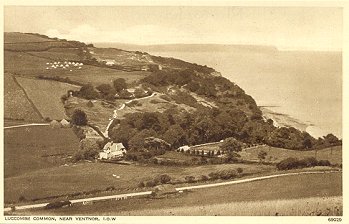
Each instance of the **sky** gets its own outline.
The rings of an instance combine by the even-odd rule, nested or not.
[[[92,43],[103,42],[111,42],[146,45],[151,44],[171,44],[175,43],[196,44],[237,44],[270,45],[283,49],[306,50],[342,50],[343,14],[342,8],[308,7],[209,7],[187,6],[183,7],[175,6],[145,6],[141,7],[129,6],[110,6],[106,7],[84,6],[47,7],[31,6],[5,6],[4,11],[4,32],[29,32],[45,34],[49,36]]]

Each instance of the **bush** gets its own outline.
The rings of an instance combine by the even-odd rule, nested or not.
[[[154,182],[157,183],[165,184],[171,181],[171,177],[170,176],[166,174],[163,174],[159,176],[154,179]]]
[[[305,166],[303,167],[310,167],[315,166],[319,163],[318,162],[314,157],[308,157],[306,158],[305,158],[301,160],[299,160],[299,167]]]
[[[219,175],[220,179],[224,180],[234,178],[238,176],[238,172],[235,170],[223,170],[219,172]]]
[[[145,183],[144,182],[140,182],[138,185],[138,187],[142,188],[145,187]]]
[[[195,177],[193,176],[186,176],[185,178],[186,182],[191,183],[195,182]]]
[[[286,170],[300,168],[308,167],[321,166],[329,166],[332,164],[327,160],[322,160],[318,161],[313,157],[309,157],[299,160],[295,158],[288,158],[279,162],[276,166],[279,170]]]
[[[218,177],[220,177],[218,172],[212,172],[207,175],[211,178],[209,179],[216,180],[220,178]]]
[[[22,202],[27,200],[22,194],[19,198],[19,201]]]
[[[239,167],[238,169],[237,167],[237,171],[239,174],[243,173],[243,169]]]
[[[321,166],[331,166],[331,163],[327,160],[322,160],[318,161],[318,164],[316,165]]]
[[[79,109],[76,109],[73,113],[71,120],[71,122],[72,124],[82,126],[87,125],[87,116],[85,112]]]
[[[209,178],[207,176],[203,175],[201,175],[200,178],[201,181],[207,181]]]
[[[152,180],[148,181],[145,183],[146,188],[147,187],[152,187],[156,186],[156,183]]]

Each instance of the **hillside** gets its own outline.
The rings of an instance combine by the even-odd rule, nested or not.
[[[114,141],[121,142],[128,147],[136,149],[142,146],[141,142],[147,137],[156,137],[167,140],[174,148],[184,145],[193,145],[202,143],[219,141],[229,137],[233,137],[242,142],[250,144],[263,143],[278,147],[301,150],[317,147],[322,148],[332,145],[341,144],[339,140],[330,136],[326,139],[317,140],[311,137],[308,133],[300,131],[292,127],[277,128],[272,119],[264,119],[261,111],[257,106],[255,100],[236,84],[223,77],[214,69],[207,66],[186,62],[182,60],[151,55],[145,52],[124,50],[113,48],[100,48],[77,41],[69,41],[37,34],[5,33],[5,72],[11,74],[18,79],[19,84],[33,106],[43,118],[59,119],[72,116],[74,109],[83,109],[88,116],[89,122],[104,132],[104,128],[108,128],[109,135]],[[256,46],[230,46],[233,48],[256,49]],[[73,96],[69,98],[66,94],[69,89],[73,92]],[[6,115],[12,119],[19,119],[14,115]],[[274,51],[272,47],[261,50]],[[30,120],[30,115],[21,119]],[[11,101],[5,94],[5,101]],[[165,46],[171,50],[174,46]]]

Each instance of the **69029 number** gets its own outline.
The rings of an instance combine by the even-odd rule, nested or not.
[[[331,222],[341,222],[342,220],[342,218],[328,218],[328,221]]]

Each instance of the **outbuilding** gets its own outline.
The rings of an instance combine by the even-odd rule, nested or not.
[[[104,159],[108,160],[111,159],[115,159],[122,158],[126,153],[126,149],[122,143],[115,143],[112,141],[110,142],[109,142],[104,146],[103,151],[99,153],[99,159]]]

